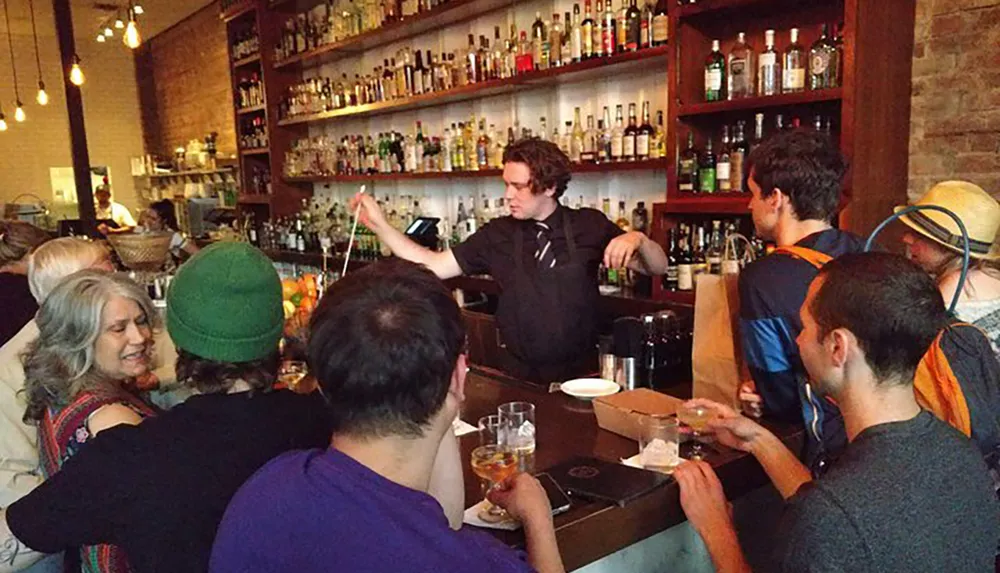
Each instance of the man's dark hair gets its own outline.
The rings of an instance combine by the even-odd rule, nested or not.
[[[902,384],[911,384],[917,366],[939,332],[950,322],[941,294],[929,275],[915,264],[901,256],[885,253],[857,253],[838,257],[823,267],[816,280],[822,280],[809,309],[818,326],[821,340],[836,328],[846,328],[856,337],[877,379]]]
[[[753,149],[747,159],[746,171],[760,187],[762,198],[772,197],[776,189],[788,196],[799,221],[810,220],[832,221],[840,205],[842,181],[847,169],[846,161],[829,136],[812,130],[798,129],[774,135]]]
[[[203,394],[218,394],[228,392],[236,382],[243,380],[249,385],[251,393],[270,391],[275,383],[280,363],[280,357],[277,350],[268,356],[254,361],[237,363],[221,362],[203,358],[177,347],[176,374],[177,380]]]
[[[460,311],[446,286],[426,267],[400,260],[391,260],[373,264],[335,283],[319,304],[311,320],[308,353],[309,368],[328,400],[335,433],[364,437],[422,436],[424,428],[443,406],[457,361],[465,346],[465,330]]]
[[[571,164],[569,158],[554,143],[535,137],[531,137],[522,139],[507,147],[504,151],[502,159],[503,163],[514,162],[524,163],[528,166],[531,173],[531,189],[534,194],[539,194],[550,188],[554,188],[554,198],[560,198],[566,190],[571,179]]]

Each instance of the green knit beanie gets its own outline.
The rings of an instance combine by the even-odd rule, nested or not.
[[[271,261],[259,250],[247,244],[226,242],[214,244],[202,250],[181,266],[172,282],[167,295],[167,330],[175,346],[199,357],[220,362],[248,362],[266,357],[277,349],[283,328],[282,291],[280,281]]]

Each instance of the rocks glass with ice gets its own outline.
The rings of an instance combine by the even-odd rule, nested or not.
[[[532,473],[534,469],[536,441],[535,412],[535,406],[527,402],[512,402],[501,405],[498,409],[499,423],[499,441],[517,454],[520,471]]]
[[[640,448],[639,462],[646,469],[668,473],[674,470],[680,462],[679,447],[679,424],[676,418],[671,417],[643,416],[640,420],[639,448]]]

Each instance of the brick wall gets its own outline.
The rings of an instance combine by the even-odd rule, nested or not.
[[[213,2],[171,28],[150,39],[136,57],[136,74],[138,78],[145,145],[148,151],[168,155],[176,148],[185,145],[192,139],[202,139],[213,130],[219,133],[218,146],[220,153],[230,154],[236,151],[233,111],[225,25],[219,17],[218,2]]]
[[[1000,196],[1000,0],[917,0],[913,72],[909,180],[910,198],[918,197],[937,181],[958,178],[975,182],[994,195]]]

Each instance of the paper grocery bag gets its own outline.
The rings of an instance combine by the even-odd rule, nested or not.
[[[706,398],[739,409],[738,390],[741,381],[750,379],[739,342],[739,314],[738,265],[726,264],[737,260],[735,244],[737,240],[747,241],[744,237],[735,235],[727,238],[724,269],[737,271],[716,275],[704,274],[697,276],[692,354],[693,396],[697,398]]]

